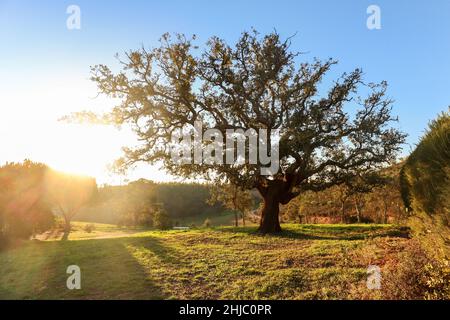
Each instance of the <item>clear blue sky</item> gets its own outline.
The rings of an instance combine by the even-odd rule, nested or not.
[[[450,0],[418,1],[345,0],[275,1],[248,0],[206,1],[108,1],[104,0],[40,1],[0,0],[0,96],[9,94],[5,90],[14,89],[19,92],[23,83],[40,84],[41,78],[47,78],[57,74],[67,74],[86,82],[89,75],[89,66],[99,63],[113,63],[115,53],[145,45],[151,48],[163,32],[179,32],[198,35],[200,44],[214,34],[232,42],[244,31],[254,27],[263,34],[275,29],[286,37],[297,33],[291,48],[307,53],[301,57],[309,61],[314,57],[324,58],[333,57],[341,63],[333,70],[334,76],[357,67],[362,67],[368,81],[388,80],[389,86],[389,95],[396,100],[394,111],[400,118],[400,128],[409,134],[408,143],[413,146],[423,133],[427,123],[450,105]],[[73,3],[81,8],[81,30],[69,31],[66,27],[66,8]],[[381,30],[370,30],[366,28],[367,7],[373,3],[381,8]],[[0,101],[0,119],[6,105]],[[95,101],[88,107],[95,107]]]

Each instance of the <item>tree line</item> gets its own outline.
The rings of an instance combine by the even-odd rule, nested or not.
[[[170,224],[177,224],[177,222],[187,217],[193,217],[199,215],[213,215],[224,210],[220,203],[212,205],[207,203],[210,196],[210,192],[211,186],[207,184],[195,183],[179,183],[175,182],[165,183],[160,183],[144,179],[140,179],[124,185],[116,186],[105,185],[99,188],[95,202],[82,210],[76,218],[86,221],[109,223],[117,224],[127,226],[141,226],[152,227],[154,223],[154,215],[157,213],[165,217],[166,221],[171,221]]]
[[[318,192],[309,191],[292,200],[290,203],[282,208],[282,220],[301,223],[393,223],[400,224],[405,222],[408,216],[401,195],[399,174],[403,162],[398,162],[371,174],[370,176],[353,178],[349,181]]]

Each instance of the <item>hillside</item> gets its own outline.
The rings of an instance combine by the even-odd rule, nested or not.
[[[389,225],[284,225],[285,232],[278,236],[261,236],[254,233],[255,227],[241,228],[225,227],[184,231],[145,231],[121,229],[111,225],[96,225],[92,232],[82,232],[86,224],[76,223],[76,231],[69,237],[69,241],[58,241],[50,237],[46,240],[25,242],[21,246],[0,253],[0,268],[3,272],[0,281],[0,299],[6,299],[239,299],[335,299],[392,298],[385,294],[400,294],[396,288],[398,284],[391,281],[390,275],[407,248],[412,245],[406,230]],[[369,290],[366,286],[368,265],[379,265],[383,273],[383,290]],[[82,289],[70,291],[66,287],[66,267],[74,264],[81,268]]]

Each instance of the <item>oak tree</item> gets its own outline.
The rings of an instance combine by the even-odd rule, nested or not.
[[[204,177],[259,191],[264,200],[259,231],[263,233],[281,232],[279,220],[279,204],[286,204],[301,192],[309,190],[323,190],[347,180],[355,168],[372,170],[383,165],[395,157],[405,136],[389,124],[396,120],[391,114],[392,100],[386,96],[387,83],[364,83],[361,68],[341,75],[325,93],[318,89],[322,79],[337,62],[333,59],[298,62],[299,54],[290,49],[291,38],[283,40],[276,31],[263,36],[254,31],[243,33],[234,46],[217,37],[212,37],[202,49],[195,45],[195,37],[162,35],[159,46],[151,50],[144,48],[127,52],[121,62],[122,69],[115,73],[106,65],[92,66],[92,80],[96,82],[100,92],[115,98],[121,101],[111,112],[100,117],[91,112],[83,112],[71,117],[132,126],[141,144],[125,149],[125,155],[118,164],[124,168],[141,161],[152,163],[160,162],[169,173],[184,177]],[[269,133],[279,129],[279,138],[274,142],[269,134],[268,144],[279,143],[279,170],[268,176],[261,174],[262,163],[253,164],[246,159],[245,164],[182,164],[172,161],[170,143],[174,131],[188,124],[194,126],[196,121],[201,121],[204,128],[218,129],[225,136],[227,129],[266,129]],[[358,94],[360,88],[364,94]]]

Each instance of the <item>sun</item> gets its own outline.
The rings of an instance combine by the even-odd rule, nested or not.
[[[37,78],[30,77],[28,82],[15,83],[14,79],[7,83],[2,83],[5,87],[4,94],[1,98],[2,105],[9,107],[2,108],[0,120],[0,164],[13,161],[19,162],[25,159],[45,163],[56,170],[79,175],[86,175],[96,178],[98,183],[119,184],[127,180],[131,181],[141,178],[151,179],[157,181],[169,181],[173,179],[157,168],[146,165],[140,166],[125,177],[115,175],[108,170],[108,166],[123,154],[122,150],[123,146],[136,146],[137,140],[131,129],[123,128],[119,130],[113,126],[82,124],[73,124],[59,121],[60,118],[73,112],[89,109],[100,113],[109,110],[116,103],[105,97],[97,96],[97,90],[95,85],[87,79],[84,73],[67,73],[63,75],[58,71],[52,72],[48,70]]]
[[[96,178],[98,183],[121,184],[125,182],[144,178],[156,181],[171,181],[175,178],[165,173],[160,167],[141,164],[132,170],[125,176],[119,176],[110,171],[109,166],[115,160],[123,155],[122,147],[136,144],[134,136],[131,131],[121,130],[109,126],[87,125],[60,123],[56,131],[59,134],[56,134],[45,155],[46,159],[45,163],[49,164],[54,169],[73,174],[89,176]]]
[[[111,127],[101,126],[58,123],[55,127],[55,134],[46,145],[46,151],[45,153],[46,163],[55,169],[70,173],[93,176],[101,180],[105,179],[109,174],[107,166],[120,156],[123,139],[117,130]]]

